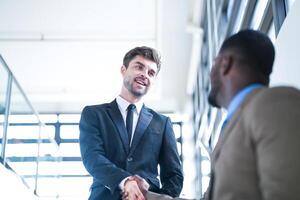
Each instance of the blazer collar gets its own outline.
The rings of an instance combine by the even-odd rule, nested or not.
[[[235,126],[241,115],[243,110],[248,104],[253,97],[260,91],[265,87],[259,87],[261,88],[254,89],[250,94],[246,96],[244,100],[237,109],[236,111],[224,129],[224,134],[223,132],[222,137],[219,138],[214,150],[213,151],[212,156],[212,160],[216,160],[219,156],[221,149],[226,140],[232,132],[232,130]]]
[[[244,100],[237,109],[236,111],[224,129],[224,134],[223,132],[222,137],[219,138],[214,150],[213,151],[211,157],[211,163],[212,161],[211,168],[211,178],[210,185],[208,189],[207,194],[208,195],[206,199],[207,199],[211,200],[214,186],[214,176],[215,176],[214,172],[215,164],[220,155],[222,147],[226,140],[232,132],[233,127],[234,127],[241,115],[244,108],[250,101],[261,89],[262,88],[258,88],[251,92]]]
[[[133,140],[130,148],[128,145],[129,143],[129,139],[127,134],[125,134],[127,131],[121,114],[117,104],[116,99],[109,104],[108,108],[108,112],[110,115],[114,123],[117,128],[119,134],[126,154],[133,153],[136,147],[140,141],[151,121],[153,117],[153,114],[149,112],[149,110],[144,106],[142,107],[137,124],[133,138]]]
[[[153,117],[153,114],[149,112],[149,111],[144,105],[141,110],[141,111],[137,124],[134,134],[133,139],[130,150],[130,154],[134,152],[134,151],[141,139],[150,123]]]
[[[119,109],[120,109],[121,113],[126,113],[127,107],[129,106],[130,102],[129,102],[125,99],[119,95],[119,96],[116,97],[116,101]],[[136,112],[139,114],[144,104],[142,101],[140,101],[133,104],[136,106]]]
[[[108,108],[108,113],[109,113],[112,119],[112,120],[117,128],[119,134],[122,142],[123,144],[124,149],[127,155],[129,152],[129,148],[128,143],[129,145],[129,140],[128,136],[126,132],[127,132],[122,116],[117,104],[116,99],[109,104]]]

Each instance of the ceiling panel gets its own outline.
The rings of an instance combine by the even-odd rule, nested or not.
[[[114,36],[119,38],[120,34],[123,38],[135,36],[146,36],[152,38],[155,36],[156,16],[156,5],[154,0],[92,0],[6,0],[0,1],[0,33],[7,37],[13,36],[16,37],[34,37],[40,34],[47,38],[58,37],[64,38],[69,37],[79,37],[90,36],[95,37]]]

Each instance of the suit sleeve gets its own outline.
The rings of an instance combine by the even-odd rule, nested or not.
[[[182,168],[179,156],[178,154],[176,141],[172,126],[172,124],[169,118],[167,118],[167,120],[164,132],[163,140],[161,148],[159,161],[160,167],[160,177],[162,185],[161,191],[160,192],[164,194],[171,195],[169,196],[175,197],[179,196],[180,193],[183,185],[183,179]]]
[[[82,112],[80,121],[79,125],[80,131],[80,135],[79,139],[80,147],[81,154],[84,166],[94,179],[96,179],[113,193],[118,189],[119,183],[125,178],[131,175],[131,174],[113,164],[111,161],[106,158],[105,153],[104,146],[99,126],[99,121],[97,117],[96,112],[92,107],[85,107]]]
[[[283,199],[300,199],[299,187],[300,179],[300,175],[299,171],[300,167],[300,162],[299,157],[300,147],[299,143],[300,139],[300,98],[294,100],[291,95],[288,99],[285,94],[284,99],[277,98],[267,101],[260,102],[256,109],[253,110],[253,116],[255,116],[252,120],[253,122],[250,127],[254,139],[255,153],[257,160],[257,171],[260,182],[259,185],[262,195],[262,199],[266,200]]]

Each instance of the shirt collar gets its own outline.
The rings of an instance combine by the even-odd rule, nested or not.
[[[120,110],[124,113],[126,113],[127,108],[131,103],[126,100],[119,95],[119,96],[116,97],[116,100]],[[136,111],[139,116],[141,110],[143,106],[144,105],[142,101],[140,101],[133,104],[136,106]]]
[[[230,103],[228,107],[227,117],[226,118],[227,120],[231,118],[239,106],[250,92],[251,92],[255,89],[261,87],[263,87],[263,85],[258,83],[254,83],[244,88],[236,94]]]

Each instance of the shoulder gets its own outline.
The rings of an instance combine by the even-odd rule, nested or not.
[[[108,108],[112,107],[113,101],[112,103],[108,103],[93,105],[86,105],[82,110],[81,114],[84,115],[94,113],[101,113],[103,112]]]
[[[256,93],[250,100],[249,103],[249,110],[258,110],[256,111],[262,110],[266,107],[274,105],[280,106],[282,104],[286,102],[290,103],[290,104],[294,102],[298,104],[300,103],[300,91],[293,87],[281,86],[279,87],[265,88]]]
[[[263,132],[267,130],[272,130],[274,134],[278,131],[285,129],[294,125],[300,116],[300,92],[298,89],[290,87],[275,87],[271,88],[267,88],[263,89],[257,93],[250,99],[248,104],[245,109],[243,116],[245,118],[245,122],[248,126],[249,130],[253,130],[253,133],[258,133]]]
[[[284,86],[279,86],[281,87],[275,87],[262,89],[261,92],[260,92],[255,96],[254,101],[258,103],[261,102],[267,101],[271,102],[273,101],[275,102],[281,100],[289,100],[296,99],[300,98],[300,92],[297,88]]]
[[[94,110],[93,109],[95,110],[96,109],[102,109],[110,106],[110,104],[109,103],[105,103],[103,104],[90,105],[86,105],[83,109],[83,110],[88,109]]]
[[[144,106],[143,109],[147,112],[152,114],[153,116],[153,118],[164,121],[169,120],[169,117],[166,116],[162,114],[157,112],[150,108],[146,106]]]
[[[80,123],[98,123],[98,120],[102,118],[104,116],[106,116],[106,108],[110,106],[109,103],[104,103],[106,104],[89,105],[85,106],[81,112]]]

